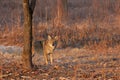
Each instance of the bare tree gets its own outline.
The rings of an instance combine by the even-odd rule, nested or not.
[[[23,5],[24,19],[24,46],[22,55],[23,63],[24,67],[27,69],[31,69],[33,67],[32,60],[32,17],[34,9],[36,4],[36,0],[29,0],[31,1],[27,0],[23,0]]]
[[[57,0],[57,14],[58,22],[59,24],[64,17],[64,20],[67,15],[68,13],[68,7],[67,2],[68,4],[67,0]]]

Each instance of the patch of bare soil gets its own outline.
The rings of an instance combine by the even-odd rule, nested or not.
[[[75,48],[68,48],[64,49],[55,50],[54,55],[54,61],[53,65],[44,65],[45,62],[44,61],[43,55],[37,54],[33,57],[33,62],[35,66],[34,69],[28,71],[23,69],[21,63],[21,59],[20,55],[14,54],[6,54],[0,53],[0,61],[1,65],[0,67],[1,73],[0,78],[3,80],[120,80],[120,51],[119,49],[115,49],[101,50],[100,51],[94,50],[83,49]]]

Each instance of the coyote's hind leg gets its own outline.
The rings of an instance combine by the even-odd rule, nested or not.
[[[52,65],[53,62],[53,56],[51,52],[50,57],[50,61]]]

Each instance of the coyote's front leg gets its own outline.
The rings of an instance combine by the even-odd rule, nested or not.
[[[46,53],[44,53],[44,58],[47,66],[48,62],[48,58]]]

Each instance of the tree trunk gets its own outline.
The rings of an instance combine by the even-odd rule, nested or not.
[[[64,15],[63,16],[64,18],[67,17],[68,13],[68,1],[66,0],[62,0],[63,8]]]
[[[68,11],[67,0],[57,0],[57,13],[58,23],[62,23],[60,22],[67,17]]]
[[[32,16],[35,5],[36,0],[31,0],[31,3],[29,3],[29,0],[23,0],[23,5],[24,19],[24,46],[22,55],[23,63],[24,68],[29,69],[31,69],[33,67],[32,60]]]

